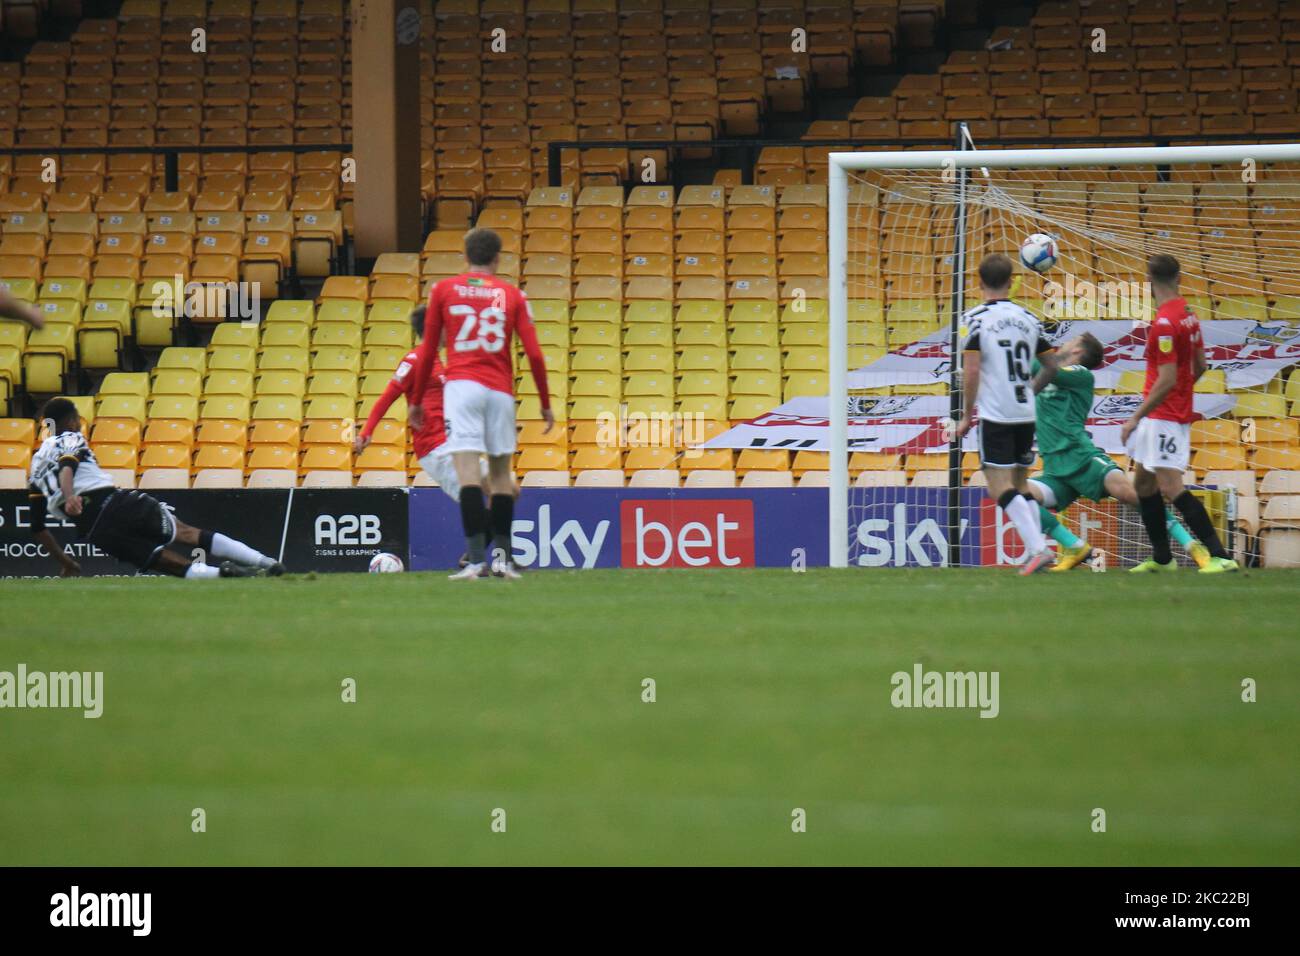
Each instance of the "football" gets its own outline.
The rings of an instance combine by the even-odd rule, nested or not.
[[[1022,262],[1027,268],[1040,273],[1045,272],[1054,266],[1058,260],[1058,248],[1056,239],[1049,235],[1041,233],[1036,233],[1025,238],[1020,247],[1020,257]]]
[[[399,573],[405,571],[403,560],[390,553],[378,553],[371,560],[369,566],[369,573]]]

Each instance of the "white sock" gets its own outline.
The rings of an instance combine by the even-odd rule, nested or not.
[[[1018,531],[1030,554],[1036,554],[1046,549],[1046,543],[1039,524],[1036,504],[1031,507],[1030,502],[1018,494],[1004,510],[1006,514]]]
[[[220,533],[214,532],[210,554],[214,559],[231,560],[247,566],[262,567],[269,567],[276,562],[271,558],[242,543]]]
[[[199,561],[195,561],[188,568],[184,576],[185,578],[190,579],[216,578],[220,576],[219,568],[211,566]]]

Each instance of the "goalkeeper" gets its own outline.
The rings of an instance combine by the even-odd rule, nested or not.
[[[1079,497],[1098,502],[1108,497],[1136,508],[1138,499],[1132,482],[1124,471],[1094,444],[1086,426],[1094,395],[1093,371],[1103,362],[1104,345],[1089,332],[1066,342],[1058,351],[1058,375],[1036,396],[1037,438],[1045,472],[1028,480],[1030,492],[1039,502],[1043,532],[1062,546],[1061,555],[1051,571],[1067,571],[1089,558],[1093,549],[1061,523],[1051,511],[1063,511]],[[1210,559],[1209,551],[1191,535],[1167,508],[1166,520],[1169,533],[1202,568]]]

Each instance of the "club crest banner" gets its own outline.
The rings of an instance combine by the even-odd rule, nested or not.
[[[939,453],[948,451],[950,422],[948,397],[936,395],[849,397],[848,437],[850,450],[901,454]],[[798,397],[766,414],[738,425],[704,443],[703,448],[759,449],[829,451],[829,400],[824,397]],[[1136,395],[1107,395],[1095,397],[1087,425],[1095,444],[1108,453],[1123,453],[1120,430],[1142,399]],[[1226,394],[1196,394],[1193,408],[1204,418],[1220,417],[1232,411],[1238,397]],[[974,430],[963,441],[963,450],[978,450]]]
[[[1300,325],[1227,319],[1200,322],[1209,368],[1224,371],[1229,389],[1261,387],[1285,368],[1300,362]],[[894,350],[870,364],[849,372],[848,387],[852,390],[896,385],[947,384],[953,367],[949,331],[941,330]],[[1116,388],[1124,371],[1144,371],[1147,324],[1108,320],[1063,320],[1044,333],[1056,345],[1085,332],[1093,333],[1106,347],[1105,363],[1094,372],[1098,388]]]

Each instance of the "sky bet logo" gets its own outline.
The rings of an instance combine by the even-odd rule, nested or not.
[[[670,500],[625,500],[620,503],[621,564],[625,567],[664,567],[687,568],[710,567],[753,567],[755,545],[753,503],[750,499]]]

